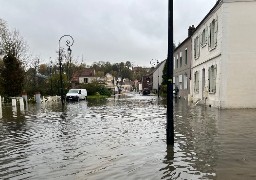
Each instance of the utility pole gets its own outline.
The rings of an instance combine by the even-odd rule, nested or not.
[[[173,53],[173,0],[169,0],[168,3],[168,46],[167,65],[167,126],[166,131],[167,141],[167,145],[174,145],[174,129],[173,110],[173,59],[172,61]]]

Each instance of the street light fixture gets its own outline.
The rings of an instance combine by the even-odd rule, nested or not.
[[[158,98],[160,97],[159,88],[159,66],[158,68],[159,61],[157,60],[153,60],[153,58],[150,62],[150,63],[152,66],[156,66],[158,75],[157,74],[158,78],[158,84],[157,88]]]
[[[69,48],[67,49],[70,56],[72,51],[70,47],[73,45],[74,41],[73,37],[70,35],[64,35],[60,37],[59,42],[59,63],[60,79],[60,83],[61,97],[61,101],[63,106],[64,104],[63,90],[63,86],[62,71],[62,57],[60,43],[62,39],[63,38],[65,37],[69,39],[67,40],[66,41],[66,46]]]

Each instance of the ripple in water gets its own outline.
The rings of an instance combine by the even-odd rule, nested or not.
[[[199,106],[187,105],[182,99],[174,104],[175,138],[175,147],[167,147],[165,142],[166,110],[164,103],[151,96],[140,96],[136,95],[118,99],[112,99],[94,104],[92,102],[82,101],[78,103],[68,103],[63,113],[60,106],[52,104],[45,107],[31,105],[24,113],[16,109],[14,114],[12,107],[3,107],[3,116],[0,122],[0,179],[7,179],[226,179],[230,177],[234,179],[252,179],[256,177],[254,172],[255,162],[254,151],[255,124],[253,120],[255,116],[254,111],[247,110],[235,111],[222,111]],[[240,118],[247,123],[241,123]]]

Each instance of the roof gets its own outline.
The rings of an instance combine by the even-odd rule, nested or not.
[[[218,0],[214,6],[213,7],[203,19],[198,25],[195,29],[195,31],[194,32],[199,29],[199,28],[203,23],[211,14],[217,7],[220,3],[221,5],[222,0]]]
[[[199,29],[199,28],[203,23],[210,15],[216,8],[221,2],[223,0],[218,0],[213,7],[203,19],[198,25],[195,29],[194,32]],[[192,37],[190,36],[188,37],[183,41],[181,41],[183,42],[179,44],[174,50],[175,51],[187,41]]]
[[[79,81],[79,77],[93,77],[95,76],[95,72],[94,69],[90,68],[85,68],[85,69],[78,71],[75,72],[72,77],[71,81],[73,82],[77,82]]]

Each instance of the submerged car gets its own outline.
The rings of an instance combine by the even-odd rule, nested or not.
[[[143,95],[149,95],[150,94],[150,90],[148,88],[144,88],[142,92]]]
[[[74,101],[85,100],[87,96],[87,90],[85,89],[70,89],[66,95],[66,101]]]

